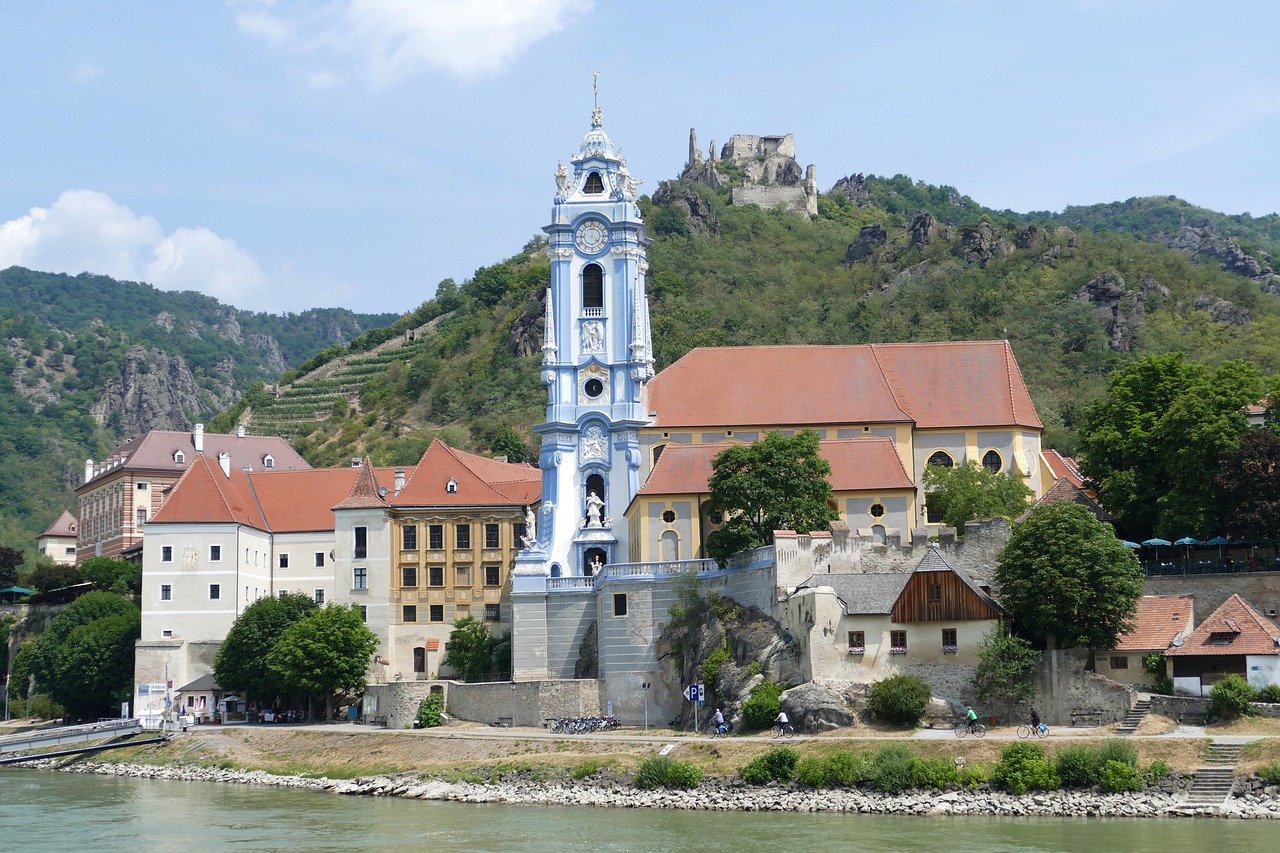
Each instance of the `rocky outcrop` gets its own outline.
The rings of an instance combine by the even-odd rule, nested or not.
[[[212,411],[204,399],[192,373],[181,356],[172,356],[160,350],[134,345],[126,353],[119,376],[107,382],[98,401],[90,408],[90,413],[100,425],[116,419],[122,435],[137,435],[153,429],[186,431],[192,427],[191,415],[199,416]]]
[[[544,288],[538,288],[527,297],[521,311],[512,324],[508,337],[508,348],[512,354],[518,357],[528,357],[540,353],[544,338],[545,326],[545,309],[546,293]]]
[[[805,732],[820,732],[855,726],[859,721],[859,708],[865,708],[867,695],[870,685],[845,681],[823,680],[814,680],[784,691],[780,698],[782,706],[798,729]]]
[[[852,266],[853,264],[871,257],[877,249],[885,245],[888,240],[888,233],[883,225],[877,223],[863,226],[854,242],[848,248],[844,262],[845,266]]]
[[[574,679],[598,679],[598,622],[592,621],[579,646],[579,656],[574,668]]]
[[[869,191],[864,174],[859,173],[839,179],[832,188],[831,192],[845,196],[856,205],[861,206],[869,200]]]
[[[1118,352],[1130,352],[1134,344],[1134,335],[1144,318],[1144,306],[1138,294],[1128,290],[1122,277],[1117,273],[1108,271],[1100,273],[1080,288],[1075,298],[1091,305],[1108,338],[1109,347]]]
[[[1157,234],[1153,239],[1171,248],[1183,251],[1202,262],[1216,263],[1219,269],[1252,279],[1264,293],[1280,297],[1280,276],[1275,272],[1273,258],[1263,250],[1254,255],[1247,253],[1237,239],[1217,234],[1212,228],[1183,226],[1174,231]]]
[[[920,211],[911,221],[908,228],[909,236],[909,245],[913,248],[919,248],[930,245],[937,239],[938,229],[936,218],[929,211]]]
[[[655,204],[664,206],[668,205],[683,212],[687,218],[692,235],[701,236],[719,233],[720,224],[716,213],[695,188],[683,183],[663,182],[655,192],[653,198]]]
[[[1011,254],[1015,247],[1013,242],[999,233],[991,223],[984,221],[961,228],[960,249],[962,257],[968,262],[981,264],[993,259],[1002,259]]]
[[[1201,294],[1195,298],[1192,306],[1193,310],[1207,312],[1216,323],[1234,326],[1243,326],[1251,322],[1253,318],[1251,312],[1228,301],[1211,295]]]
[[[1032,224],[1018,231],[1014,241],[1017,248],[1023,250],[1031,249],[1035,244],[1046,240],[1047,236],[1043,229],[1034,224]]]

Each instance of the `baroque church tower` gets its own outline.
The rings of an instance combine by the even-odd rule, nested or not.
[[[541,379],[549,392],[545,423],[534,429],[542,438],[539,464],[543,472],[542,507],[516,567],[518,576],[579,577],[594,575],[603,565],[628,559],[628,541],[621,517],[640,486],[640,450],[637,430],[648,422],[641,396],[642,387],[653,374],[652,344],[645,287],[647,239],[637,201],[637,182],[604,129],[599,105],[592,112],[591,126],[569,166],[558,164],[551,224],[544,229],[549,236],[550,282],[547,292]]]

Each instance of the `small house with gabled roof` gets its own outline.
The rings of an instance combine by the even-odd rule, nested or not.
[[[912,668],[943,664],[969,666],[978,664],[977,645],[998,623],[1003,612],[988,590],[949,563],[938,549],[931,547],[913,571],[901,573],[865,573],[813,574],[779,605],[779,621],[803,643],[803,670],[809,678],[841,679],[862,682],[878,680]]]
[[[1216,682],[1232,674],[1244,677],[1256,690],[1280,682],[1280,627],[1262,615],[1237,594],[1233,594],[1180,643],[1173,646],[1166,653],[1172,664],[1172,675],[1175,694],[1206,696]]]
[[[36,537],[38,552],[56,564],[76,564],[77,520],[70,512],[64,510],[49,528]]]

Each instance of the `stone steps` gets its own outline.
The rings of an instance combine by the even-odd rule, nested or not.
[[[1133,734],[1138,726],[1150,711],[1151,699],[1143,699],[1135,702],[1124,719],[1116,729],[1116,735],[1125,736]]]
[[[1193,783],[1184,801],[1180,804],[1179,808],[1202,808],[1207,807],[1220,808],[1231,796],[1234,784],[1235,767],[1242,748],[1237,744],[1215,741],[1210,744],[1205,766],[1195,771]]]

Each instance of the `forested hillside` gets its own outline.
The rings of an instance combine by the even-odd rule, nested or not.
[[[1269,375],[1280,371],[1280,298],[1269,252],[1276,243],[1276,217],[1227,217],[1172,199],[1143,199],[1050,215],[988,210],[949,187],[926,186],[903,176],[887,179],[852,176],[820,200],[817,219],[729,204],[726,194],[695,183],[667,183],[642,204],[652,238],[648,284],[659,370],[695,346],[780,343],[814,344],[1001,338],[1011,340],[1047,428],[1048,443],[1071,453],[1084,408],[1103,395],[1112,370],[1143,353],[1181,351],[1210,365],[1240,357]],[[300,448],[315,464],[333,464],[367,451],[379,464],[412,463],[435,434],[467,448],[517,454],[534,443],[529,427],[541,420],[546,397],[538,378],[544,293],[549,271],[540,237],[513,258],[480,270],[466,283],[443,282],[436,296],[383,334],[371,335],[357,350],[420,327],[423,338],[302,429]],[[257,402],[264,413],[279,405],[263,395]]]
[[[148,285],[89,275],[56,275],[12,267],[0,273],[0,460],[0,543],[24,549],[33,548],[33,537],[50,524],[63,509],[75,509],[70,489],[78,480],[86,457],[99,458],[121,441],[152,428],[183,429],[233,404],[251,383],[271,379],[327,346],[348,342],[370,328],[393,322],[395,315],[358,315],[344,309],[324,309],[279,316],[241,311],[200,294],[162,292]]]

